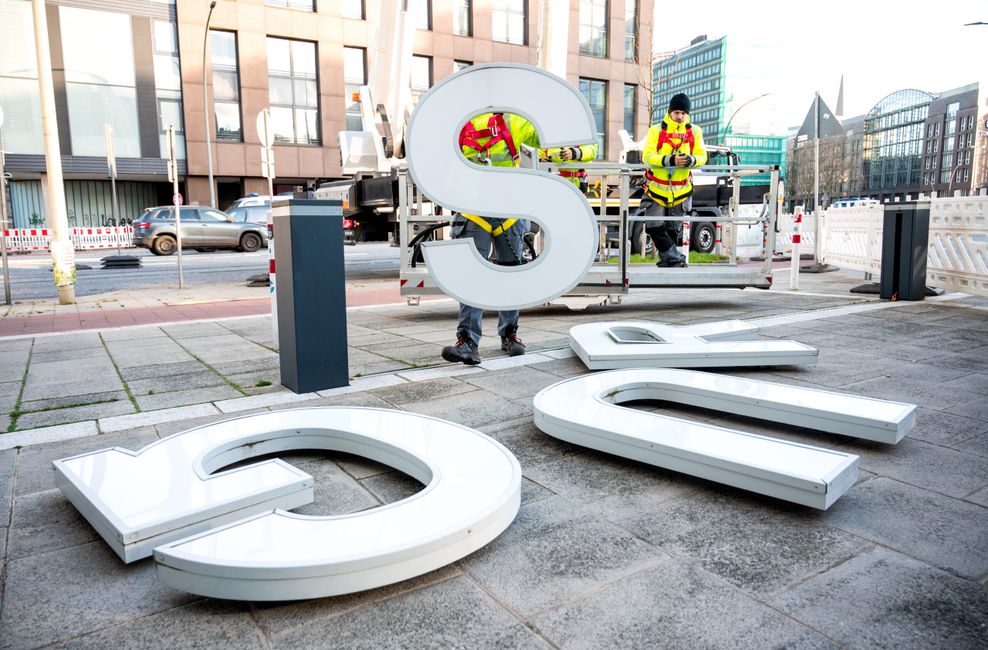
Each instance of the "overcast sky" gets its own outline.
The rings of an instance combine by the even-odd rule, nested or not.
[[[778,86],[764,90],[784,96],[782,114],[789,126],[801,123],[817,90],[834,111],[842,73],[844,77],[844,115],[851,116],[864,114],[889,93],[909,87],[937,93],[978,81],[988,84],[988,25],[964,27],[965,23],[988,22],[988,0],[944,0],[938,2],[855,0],[834,0],[809,3],[775,0],[752,2],[707,0],[680,3],[674,11],[669,2],[656,2],[655,50],[660,51],[675,50],[687,46],[694,36],[705,34],[711,39],[725,36],[782,46],[793,71],[787,73],[785,64],[780,64]],[[669,15],[675,25],[663,29],[662,15]],[[753,102],[745,111],[757,108],[758,102]]]

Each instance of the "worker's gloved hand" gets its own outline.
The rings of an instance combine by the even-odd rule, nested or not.
[[[573,160],[574,156],[573,149],[569,147],[565,147],[560,150],[560,158],[565,161]]]

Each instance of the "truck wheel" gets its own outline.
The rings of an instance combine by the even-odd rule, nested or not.
[[[712,253],[715,248],[715,228],[714,224],[707,222],[701,222],[694,225],[692,235],[692,250],[701,253]]]
[[[243,235],[240,242],[240,247],[242,251],[250,253],[255,252],[260,249],[262,242],[260,236],[255,233],[248,232]]]
[[[170,235],[161,235],[154,240],[152,246],[152,252],[157,255],[164,256],[168,256],[174,254],[177,248],[177,243],[175,238]]]

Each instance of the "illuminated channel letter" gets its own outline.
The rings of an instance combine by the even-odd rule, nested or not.
[[[555,175],[529,169],[481,166],[466,160],[457,144],[461,127],[478,114],[500,111],[521,115],[537,127],[542,147],[563,146],[596,142],[594,120],[585,99],[573,85],[545,71],[526,65],[495,63],[469,67],[444,80],[419,99],[409,125],[406,142],[409,172],[424,196],[450,210],[489,217],[529,219],[538,223],[546,233],[544,250],[533,263],[514,267],[496,266],[481,258],[471,240],[448,240],[423,244],[423,253],[432,278],[443,292],[465,304],[496,310],[523,308],[542,304],[572,289],[590,268],[597,250],[597,228],[589,203],[574,185]]]
[[[798,342],[757,338],[758,328],[738,320],[732,320],[677,327],[656,322],[640,321],[590,323],[574,326],[570,331],[571,347],[590,370],[607,370],[624,368],[659,367],[692,368],[816,364],[818,350]]]
[[[171,436],[136,453],[112,449],[55,462],[63,492],[123,558],[118,537],[144,540],[137,553],[152,545],[159,578],[167,585],[191,593],[236,600],[291,600],[343,594],[401,581],[440,568],[486,545],[509,526],[519,509],[521,472],[515,457],[496,441],[474,430],[443,420],[395,410],[351,407],[329,407],[271,412],[212,424]],[[299,482],[284,508],[312,501],[312,479],[277,459],[210,475],[226,465],[261,455],[299,449],[335,450],[366,457],[407,473],[427,486],[421,492],[393,504],[346,515],[319,517],[300,515],[273,509],[290,478]],[[267,468],[283,472],[280,484],[262,475]]]
[[[534,423],[548,435],[579,445],[819,509],[826,509],[853,485],[857,476],[858,456],[621,406],[625,402],[647,399],[662,400],[888,443],[898,442],[912,427],[916,417],[914,405],[689,370],[667,369],[638,369],[601,372],[565,380],[543,389],[534,399]]]

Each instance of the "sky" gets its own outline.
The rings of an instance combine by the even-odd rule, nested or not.
[[[656,2],[655,51],[665,51],[685,48],[696,35],[705,34],[711,39],[723,36],[776,46],[785,55],[767,76],[765,91],[773,93],[773,97],[754,101],[737,114],[757,109],[759,103],[777,103],[779,116],[791,127],[801,124],[812,103],[815,90],[834,111],[842,74],[844,78],[844,115],[848,117],[865,114],[885,96],[899,89],[914,88],[936,93],[976,82],[988,83],[988,25],[964,26],[965,22],[988,22],[988,0],[942,0],[938,2],[859,0],[820,0],[810,3],[794,1],[764,0],[757,2],[708,0],[679,4],[673,12],[668,2]],[[661,17],[669,13],[676,27],[663,28]]]

